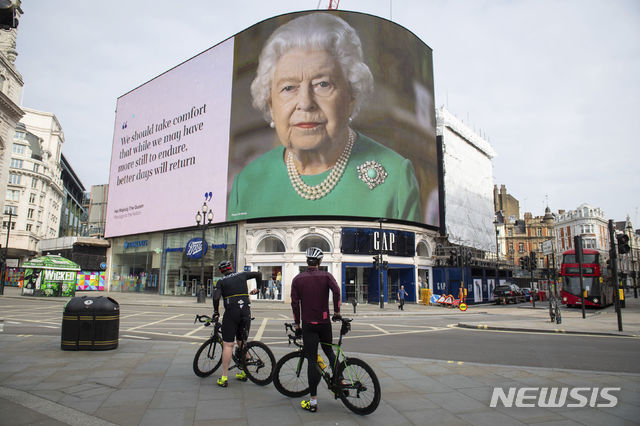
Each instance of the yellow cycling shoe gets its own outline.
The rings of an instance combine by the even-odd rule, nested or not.
[[[245,371],[241,371],[241,372],[236,374],[235,376],[237,380],[243,381],[247,381],[247,376]]]
[[[301,401],[301,407],[306,410],[312,412],[316,412],[317,410],[317,404],[311,404],[310,400],[305,400]]]
[[[218,386],[223,387],[228,387],[228,380],[226,376],[221,376],[217,381]]]

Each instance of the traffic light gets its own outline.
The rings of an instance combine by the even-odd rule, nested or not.
[[[531,252],[530,255],[530,269],[533,270],[537,269],[538,264],[538,260],[535,252]]]
[[[611,270],[613,269],[612,265],[612,261],[611,259],[607,259],[606,262],[606,269]]]
[[[520,265],[521,269],[528,270],[529,268],[529,258],[528,256],[524,256],[520,258]]]
[[[466,264],[468,265],[470,264],[472,259],[472,255],[471,251],[467,251],[465,255],[466,257]]]
[[[13,1],[9,0],[0,0],[0,29],[9,30],[18,27],[18,20],[16,14],[16,6]]]
[[[373,264],[373,269],[378,269],[379,265],[379,260],[378,256],[373,256],[373,261],[372,266]]]
[[[388,261],[384,260],[382,265],[384,270],[387,270],[388,268]]]
[[[453,249],[450,254],[449,259],[449,265],[452,266],[457,266],[458,261],[457,252],[455,249]]]
[[[625,254],[630,252],[629,238],[628,235],[624,234],[617,234],[616,236],[618,247],[617,247],[619,255],[620,254]]]

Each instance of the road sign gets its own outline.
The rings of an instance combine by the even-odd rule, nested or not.
[[[459,308],[462,311],[466,311],[467,309],[467,304],[463,302],[464,303],[460,303]]]
[[[553,239],[549,239],[549,240],[543,242],[542,245],[542,250],[544,255],[548,255],[553,254],[554,250],[553,249]]]

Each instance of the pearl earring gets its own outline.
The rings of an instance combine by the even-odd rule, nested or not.
[[[271,124],[269,124],[272,129],[275,128],[275,124],[272,120],[270,123]]]

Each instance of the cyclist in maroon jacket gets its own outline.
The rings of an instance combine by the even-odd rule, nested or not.
[[[335,363],[335,355],[331,347],[332,337],[331,320],[328,303],[329,291],[333,292],[333,317],[337,319],[340,315],[340,289],[332,275],[329,272],[318,270],[324,253],[318,248],[312,247],[306,251],[308,269],[296,276],[293,280],[291,291],[291,301],[294,319],[297,328],[296,332],[300,333],[300,324],[303,338],[304,351],[308,361],[308,378],[310,393],[310,400],[303,400],[301,404],[303,408],[312,412],[317,412],[317,387],[320,381],[320,377],[316,367],[318,355],[318,344],[323,342],[322,348],[329,360],[329,365],[333,367]]]

